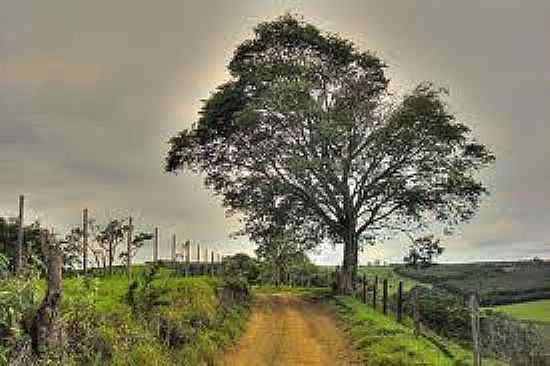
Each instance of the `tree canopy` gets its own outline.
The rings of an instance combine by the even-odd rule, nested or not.
[[[408,254],[403,259],[406,264],[413,266],[418,266],[427,267],[431,265],[434,259],[444,252],[445,248],[440,245],[440,239],[436,239],[433,235],[426,235],[418,238],[411,237],[411,243]]]
[[[470,129],[449,111],[445,91],[423,82],[401,98],[393,97],[388,88],[389,82],[384,73],[386,65],[371,52],[359,50],[352,42],[334,34],[323,33],[314,26],[288,14],[273,21],[258,24],[254,37],[238,46],[229,65],[231,79],[222,85],[204,102],[198,122],[191,129],[183,130],[171,139],[165,167],[167,171],[191,170],[205,174],[205,184],[221,197],[229,211],[243,213],[245,231],[254,239],[267,229],[278,227],[317,242],[327,239],[344,244],[344,268],[349,272],[356,271],[358,246],[402,230],[413,230],[438,221],[450,226],[469,220],[476,212],[480,199],[488,191],[475,173],[494,160],[492,152],[471,137]]]

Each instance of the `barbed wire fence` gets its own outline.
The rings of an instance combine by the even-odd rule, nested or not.
[[[176,233],[172,234],[168,246],[164,252],[170,252],[169,258],[161,258],[161,228],[156,226],[148,241],[152,241],[150,259],[138,264],[157,264],[175,269],[178,274],[185,275],[220,275],[223,270],[222,262],[225,255],[203,246],[201,254],[200,244],[193,244],[190,240],[178,241]],[[96,260],[94,264],[94,251],[107,251],[107,249],[99,247],[91,232],[91,227],[94,222],[93,213],[87,208],[83,208],[79,229],[80,234],[77,244],[79,248],[78,259],[78,268],[72,269],[66,268],[66,275],[78,274],[98,276],[106,274],[105,265],[107,261],[103,258],[103,266]],[[8,231],[0,233],[0,249],[4,252],[13,251],[13,271],[17,273],[22,272],[32,253],[31,244],[25,239],[25,195],[19,195],[19,215],[6,217],[9,222],[14,222],[16,226],[16,233],[15,237]],[[124,238],[120,244],[126,241],[126,255],[124,260],[118,260],[114,259],[113,274],[130,273],[133,258],[139,249],[144,252],[145,248],[133,249],[132,245],[135,232],[135,227],[132,215],[128,215]],[[53,229],[39,228],[43,231],[47,231],[57,237],[61,236]],[[197,250],[197,256],[193,257],[192,252],[194,246]],[[108,253],[101,253],[103,257],[109,255]]]

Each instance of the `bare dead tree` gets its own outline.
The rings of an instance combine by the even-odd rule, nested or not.
[[[56,242],[53,234],[44,234],[42,237],[41,245],[44,256],[47,261],[47,289],[46,294],[42,302],[32,323],[31,330],[32,349],[35,354],[39,355],[50,349],[56,345],[59,339],[59,330],[57,326],[58,312],[62,297],[62,279],[63,257],[62,250]]]

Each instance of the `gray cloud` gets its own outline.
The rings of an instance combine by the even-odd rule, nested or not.
[[[550,170],[545,160],[549,154],[550,76],[550,3],[544,0],[533,0],[522,2],[501,0],[449,2],[434,1],[256,1],[117,1],[76,2],[65,0],[45,2],[5,0],[0,13],[0,205],[0,213],[14,214],[18,193],[29,195],[29,213],[63,229],[78,223],[81,209],[86,206],[98,217],[131,212],[147,227],[162,226],[165,240],[172,232],[228,253],[253,248],[244,241],[229,241],[228,234],[239,227],[236,218],[227,219],[217,199],[203,188],[200,177],[184,174],[177,176],[163,174],[162,165],[168,137],[195,121],[201,100],[228,77],[224,69],[236,45],[250,35],[254,25],[288,11],[297,12],[327,31],[335,31],[355,41],[360,47],[372,49],[387,61],[394,84],[406,89],[425,79],[450,88],[452,108],[473,130],[478,139],[489,144],[497,154],[497,164],[485,174],[493,195],[485,201],[477,217],[446,241],[448,248],[443,260],[506,259],[537,255],[550,257],[550,210]],[[407,241],[397,239],[363,252],[363,260],[375,258],[401,259]],[[341,255],[327,247],[317,256],[321,262],[335,262]]]

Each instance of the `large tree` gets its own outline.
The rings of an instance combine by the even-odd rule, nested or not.
[[[334,34],[325,34],[315,27],[287,14],[274,21],[258,24],[254,37],[238,46],[229,65],[231,79],[222,85],[204,102],[198,122],[190,129],[184,130],[170,140],[171,147],[166,160],[166,170],[172,172],[187,169],[205,174],[205,184],[222,197],[230,212],[238,211],[244,216],[245,226],[253,236],[285,206],[286,226],[294,229],[307,226],[309,232],[344,245],[344,290],[351,291],[360,246],[401,230],[411,230],[438,221],[451,225],[470,219],[477,210],[480,198],[488,192],[475,174],[495,158],[486,147],[472,139],[469,128],[450,113],[443,91],[425,82],[399,99],[389,92],[384,63],[372,53],[359,50],[353,43]]]

